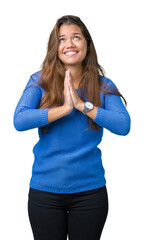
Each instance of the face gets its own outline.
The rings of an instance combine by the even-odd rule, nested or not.
[[[87,43],[85,38],[81,31],[81,29],[76,25],[68,25],[64,24],[60,27],[59,32],[59,38],[58,55],[59,59],[63,62],[65,66],[68,66],[81,65],[83,60],[85,59],[87,51]]]

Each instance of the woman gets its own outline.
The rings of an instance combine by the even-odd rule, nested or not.
[[[35,157],[31,177],[28,201],[28,211],[30,222],[35,240],[66,240],[68,235],[70,240],[99,240],[108,214],[108,199],[105,175],[101,157],[101,151],[97,146],[101,142],[104,128],[117,135],[127,135],[130,130],[130,117],[120,97],[126,101],[112,81],[105,77],[103,68],[99,65],[94,45],[91,36],[83,22],[76,16],[68,15],[58,19],[50,35],[48,46],[47,54],[43,63],[41,71],[37,72],[31,76],[15,110],[14,119],[14,126],[18,131],[22,131],[38,127],[39,139],[38,143],[34,146],[33,151]]]

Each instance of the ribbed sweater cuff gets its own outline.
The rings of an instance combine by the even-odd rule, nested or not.
[[[48,119],[48,109],[50,108],[45,108],[47,109],[41,109],[41,122],[42,126],[44,126],[48,124],[49,124]]]
[[[95,119],[92,120],[97,124],[101,126],[102,124],[103,126],[104,116],[104,112],[105,110],[99,107],[97,107],[97,113]]]

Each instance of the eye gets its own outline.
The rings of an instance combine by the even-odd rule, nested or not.
[[[66,39],[63,38],[59,39],[59,41],[60,43],[66,41],[64,40]],[[81,37],[75,36],[73,39],[79,40],[80,38]]]
[[[62,38],[58,41],[61,42],[66,41],[64,40],[66,39]]]
[[[81,39],[77,36],[76,36],[73,38],[79,39]]]

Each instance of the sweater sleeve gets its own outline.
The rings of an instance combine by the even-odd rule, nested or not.
[[[48,119],[48,109],[50,108],[42,109],[38,109],[39,104],[42,97],[42,91],[40,87],[38,86],[31,86],[36,84],[36,82],[31,78],[30,78],[22,95],[16,107],[13,120],[14,126],[17,131],[23,131],[39,127],[42,127],[48,124],[49,124]]]
[[[103,108],[97,107],[97,114],[95,118],[93,121],[100,126],[107,129],[108,130],[113,133],[119,135],[126,135],[129,133],[130,129],[131,121],[130,116],[123,103],[121,97],[113,94],[105,94],[104,98],[105,100],[105,107]],[[109,83],[114,86],[116,85],[109,79],[108,78]]]

